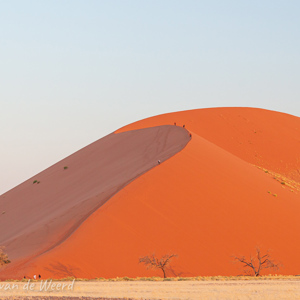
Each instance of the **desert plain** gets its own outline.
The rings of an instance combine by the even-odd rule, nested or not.
[[[74,290],[70,291],[62,291],[40,292],[38,283],[33,291],[27,291],[21,290],[25,283],[19,283],[19,290],[1,292],[0,300],[34,299],[55,300],[63,299],[67,300],[74,299],[123,300],[175,300],[226,299],[230,300],[237,299],[263,299],[267,300],[276,299],[300,299],[300,279],[290,278],[288,279],[264,280],[223,280],[190,281],[151,282],[147,281],[139,281],[123,282],[125,281],[113,282],[81,281],[75,282]]]

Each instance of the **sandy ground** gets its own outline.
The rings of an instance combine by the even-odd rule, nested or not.
[[[40,297],[38,299],[58,299],[55,297],[69,297],[59,299],[91,299],[95,298],[140,299],[188,300],[211,299],[300,299],[300,280],[263,280],[235,281],[231,280],[227,281],[192,281],[170,282],[94,282],[75,282],[73,290],[62,290],[50,292],[40,292],[40,283],[35,283],[35,287],[34,291],[23,291],[24,283],[17,283],[18,289],[7,291],[0,290],[0,299],[36,299],[34,297]],[[8,284],[3,282],[1,284]]]

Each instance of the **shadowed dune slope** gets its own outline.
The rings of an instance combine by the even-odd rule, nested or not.
[[[43,277],[64,277],[71,276],[92,278],[96,277],[137,276],[161,275],[159,271],[147,270],[138,263],[139,257],[156,252],[157,256],[168,253],[177,253],[179,258],[173,260],[168,276],[235,275],[243,273],[241,267],[233,262],[232,255],[250,255],[258,244],[264,252],[270,248],[272,257],[283,264],[278,273],[289,274],[300,274],[300,263],[298,259],[300,244],[297,240],[300,230],[299,221],[300,204],[299,183],[300,158],[299,154],[300,136],[300,118],[280,113],[258,109],[242,108],[218,108],[182,112],[163,115],[143,120],[127,126],[117,132],[127,133],[134,129],[169,124],[185,125],[192,134],[192,139],[183,150],[157,167],[152,169],[128,184],[98,209],[67,239],[51,250],[22,265],[19,269],[9,269],[6,274],[20,276],[41,273]]]
[[[114,194],[135,178],[157,165],[158,158],[162,162],[178,152],[187,144],[190,138],[186,130],[172,126],[162,126],[115,134],[111,134],[103,138],[70,156],[6,193],[0,197],[0,205],[2,213],[0,217],[0,245],[6,246],[6,251],[13,262],[8,268],[14,267],[56,246],[69,236],[88,216],[102,205]]]

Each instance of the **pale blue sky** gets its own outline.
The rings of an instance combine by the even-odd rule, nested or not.
[[[222,106],[245,106],[266,108],[300,116],[300,93],[299,89],[300,69],[300,1],[296,0],[227,0],[187,1],[166,0],[130,1],[123,0],[91,1],[86,0],[32,1],[0,0],[0,144],[0,194],[13,187],[66,156],[122,126],[142,118],[168,112],[198,108]]]

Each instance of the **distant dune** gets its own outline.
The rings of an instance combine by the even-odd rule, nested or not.
[[[258,244],[264,252],[270,248],[272,257],[283,264],[278,274],[300,274],[300,243],[296,241],[299,234],[300,188],[300,118],[277,112],[251,108],[210,108],[166,114],[142,120],[124,127],[79,151],[20,185],[0,197],[0,207],[3,212],[0,218],[0,245],[4,245],[13,263],[0,272],[0,279],[17,278],[39,274],[44,278],[48,277],[57,278],[72,276],[89,278],[126,276],[131,277],[160,275],[159,271],[148,270],[138,263],[139,257],[153,253],[160,255],[168,253],[179,254],[168,271],[168,276],[239,275],[242,271],[239,265],[233,263],[232,255],[250,255]],[[33,183],[34,179],[41,183]]]

